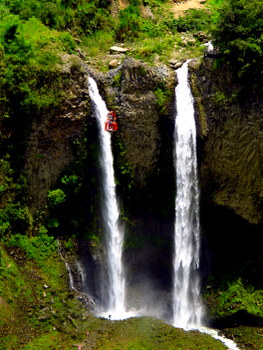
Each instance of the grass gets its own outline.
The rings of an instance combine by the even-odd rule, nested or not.
[[[107,350],[170,350],[189,349],[194,350],[198,349],[207,350],[209,349],[214,350],[225,349],[222,343],[204,334],[202,334],[196,331],[186,332],[184,330],[175,328],[157,319],[145,317],[146,318],[134,318],[122,321],[111,321],[92,318],[90,320],[87,324],[89,332],[88,336],[84,343],[86,345],[93,344],[92,349],[96,350],[100,349]]]
[[[202,55],[205,49],[205,47],[197,40],[187,42],[183,40],[183,38],[191,38],[190,33],[184,33],[183,36],[179,33],[174,35],[166,35],[165,37],[147,38],[139,38],[135,41],[125,41],[123,45],[131,50],[125,55],[130,56],[143,61],[151,65],[168,64],[170,59],[183,60],[193,57],[198,57]],[[109,54],[109,49],[114,43],[114,38],[111,34],[107,34],[100,32],[96,38],[91,37],[83,39],[82,48],[83,50],[89,58],[88,62],[99,70],[106,71],[108,70],[108,63],[114,56]],[[104,41],[104,34],[106,39]],[[123,56],[122,61],[125,56]]]
[[[85,52],[88,57],[92,58],[97,56],[104,55],[108,52],[110,47],[113,46],[114,42],[115,42],[114,37],[114,32],[112,31],[98,31],[91,36],[87,36],[82,39],[82,42],[80,46]]]
[[[41,237],[29,237],[17,235],[9,241],[8,245],[0,245],[1,258],[0,271],[0,333],[1,341],[0,350],[36,349],[45,350],[74,350],[80,342],[87,350],[92,343],[92,349],[115,350],[172,350],[184,349],[219,350],[225,348],[221,343],[206,335],[196,332],[186,332],[166,324],[159,320],[150,318],[137,318],[121,321],[111,321],[88,316],[82,305],[68,289],[66,268],[58,255],[56,241],[52,238],[43,233]]]
[[[262,327],[258,327],[238,326],[240,327],[235,327],[224,329],[224,332],[225,336],[235,340],[236,343],[242,345],[242,348],[248,350],[263,350],[262,340],[263,336],[263,329]]]
[[[75,349],[71,346],[82,333],[82,321],[86,312],[79,300],[74,297],[68,287],[68,275],[65,267],[58,253],[56,240],[42,233],[42,236],[29,238],[21,235],[16,235],[4,244],[0,242],[0,335],[1,341],[0,350],[35,349]]]

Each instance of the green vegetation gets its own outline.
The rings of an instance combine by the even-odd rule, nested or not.
[[[10,237],[6,244],[9,247],[13,247],[20,248],[26,255],[28,260],[34,260],[39,267],[44,267],[48,258],[57,250],[58,246],[57,242],[52,236],[48,236],[45,232],[37,236],[29,238],[25,235],[17,234]]]
[[[24,202],[24,192],[26,183],[25,178],[22,174],[18,174],[11,168],[10,161],[10,156],[8,155],[4,158],[0,159],[0,192],[1,196],[0,209],[0,239],[6,236],[8,236],[13,232],[23,232],[30,231],[33,221],[32,215],[30,213],[29,209]]]
[[[136,58],[141,59],[149,63],[153,63],[157,64],[161,62],[167,63],[169,58],[175,57],[179,59],[183,59],[190,56],[200,55],[204,49],[198,39],[196,41],[190,34],[190,30],[192,33],[202,30],[207,33],[211,22],[211,17],[206,10],[188,10],[185,15],[176,20],[169,10],[159,3],[155,3],[153,8],[155,19],[142,18],[139,7],[137,6],[130,6],[120,12],[120,21],[116,31],[116,39],[125,42],[128,46],[132,48],[132,55]],[[188,37],[190,40],[183,40],[182,36]],[[184,51],[187,51],[187,57]]]
[[[241,311],[246,311],[248,314],[256,316],[263,317],[263,292],[250,285],[246,285],[241,278],[239,278],[232,282],[228,282],[224,289],[221,285],[221,288],[216,291],[216,288],[213,288],[213,292],[207,294],[209,302],[213,302],[213,300],[216,300],[216,304],[213,304],[212,310],[216,316],[222,317],[226,317],[234,314]]]
[[[1,15],[0,34],[0,46],[2,54],[0,63],[2,72],[0,81],[1,95],[1,101],[5,106],[5,117],[9,116],[14,117],[14,114],[19,110],[22,115],[39,112],[51,107],[57,106],[61,97],[59,92],[60,82],[60,71],[59,67],[60,59],[58,53],[63,51],[68,52],[73,52],[75,48],[75,44],[69,33],[59,32],[50,29],[45,26],[36,18],[32,18],[25,22],[21,20],[17,15]]]
[[[77,339],[82,337],[83,331],[82,324],[87,316],[85,310],[78,300],[74,298],[67,286],[68,281],[67,274],[64,264],[59,255],[57,241],[52,237],[42,233],[40,236],[30,238],[24,235],[17,235],[5,240],[5,244],[0,243],[0,335],[1,339],[0,350],[35,349],[75,349],[72,345]]]
[[[243,348],[249,350],[261,350],[263,349],[262,345],[262,341],[263,331],[262,327],[258,327],[258,332],[252,331],[256,328],[254,326],[253,328],[246,326],[237,326],[239,327],[225,328],[224,331],[225,336],[231,339],[235,339],[236,342],[242,344]]]
[[[57,189],[55,190],[50,190],[48,194],[48,203],[51,208],[56,206],[64,202],[66,198],[66,196],[62,189]]]
[[[242,0],[230,0],[228,1],[224,1],[218,13],[218,19],[213,29],[213,36],[216,44],[225,56],[224,60],[229,63],[234,72],[238,78],[243,79],[250,85],[254,83],[261,87],[263,68],[263,53],[262,49],[263,45],[263,4],[261,0],[254,0],[250,1]]]
[[[159,84],[155,91],[154,92],[157,100],[156,101],[158,107],[160,111],[161,114],[165,108],[167,104],[167,102],[170,102],[172,97],[173,97],[173,91],[170,89],[168,87],[165,83],[159,83]]]
[[[23,20],[27,20],[33,17],[37,18],[45,25],[55,29],[64,30],[68,28],[83,33],[88,34],[102,27],[105,23],[109,24],[110,19],[107,19],[107,10],[106,10],[110,3],[108,0],[100,0],[87,3],[80,0],[51,0],[42,2],[34,0],[25,0],[21,1],[17,0],[13,1],[9,0],[3,0],[2,11],[0,12],[9,12],[18,15]]]
[[[225,346],[220,342],[206,335],[195,331],[187,332],[181,329],[177,329],[159,320],[152,318],[132,318],[127,320],[110,322],[111,321],[90,318],[88,324],[89,334],[88,339],[83,343],[86,345],[92,344],[93,349],[97,350],[101,349],[108,350],[184,350],[188,349],[195,350],[208,350],[225,349]]]

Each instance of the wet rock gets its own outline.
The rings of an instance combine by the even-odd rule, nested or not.
[[[183,65],[183,61],[180,61],[172,59],[169,61],[170,66],[174,69],[178,69],[179,68]]]
[[[189,67],[193,69],[194,70],[198,69],[200,67],[201,61],[200,59],[196,58],[197,59],[192,59],[189,63]]]

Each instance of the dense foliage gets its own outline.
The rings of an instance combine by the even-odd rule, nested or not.
[[[216,24],[213,30],[213,35],[215,39],[215,43],[219,48],[221,52],[225,55],[225,60],[230,63],[231,67],[239,78],[250,79],[246,82],[262,82],[263,64],[263,2],[260,0],[253,0],[249,1],[243,0],[230,0],[223,2],[223,5],[219,12],[218,22]]]
[[[27,20],[33,17],[37,18],[44,24],[52,28],[63,30],[64,29],[70,28],[74,31],[88,34],[95,30],[102,28],[105,24],[108,25],[110,20],[107,15],[107,10],[106,10],[110,3],[108,0],[98,0],[87,2],[80,0],[51,0],[47,1],[25,0],[2,0],[0,3],[2,3],[1,12],[9,12],[17,15],[23,20]]]
[[[1,74],[0,82],[1,96],[1,101],[5,111],[4,118],[20,109],[20,113],[38,112],[44,108],[57,105],[59,100],[59,92],[58,88],[60,79],[58,65],[60,61],[58,54],[59,51],[74,52],[75,44],[69,33],[59,32],[50,29],[45,26],[36,18],[32,18],[27,21],[22,21],[18,16],[9,14],[2,17],[0,26]],[[10,107],[10,101],[13,105]]]

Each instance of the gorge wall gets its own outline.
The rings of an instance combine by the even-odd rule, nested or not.
[[[259,268],[261,264],[261,253],[259,248],[262,234],[262,226],[263,218],[262,203],[263,125],[263,104],[252,91],[234,82],[231,73],[227,67],[222,66],[216,67],[214,58],[207,57],[201,62],[194,62],[191,71],[191,84],[195,96],[196,116],[199,131],[198,142],[199,166],[201,194],[201,220],[203,236],[202,265],[204,277],[212,273],[215,279],[208,282],[217,284],[224,280],[231,284],[241,277],[248,284],[262,288],[262,280],[259,275]]]
[[[224,66],[220,69],[213,68],[214,59],[206,58],[193,77],[198,90],[199,107],[201,102],[205,116],[208,131],[203,136],[200,128],[201,144],[201,151],[200,155],[201,165],[201,178],[203,194],[218,205],[227,207],[252,224],[262,224],[263,220],[262,203],[263,194],[262,189],[262,166],[263,144],[262,134],[263,126],[263,105],[261,100],[252,95],[250,91],[242,91],[240,87],[232,81],[231,73]]]
[[[41,220],[48,216],[50,230],[57,235],[75,235],[79,241],[79,253],[88,266],[88,274],[94,277],[100,268],[102,230],[99,216],[100,170],[98,166],[98,132],[87,89],[87,75],[95,78],[109,109],[115,110],[119,118],[119,131],[112,136],[118,195],[120,199],[122,219],[126,227],[126,233],[124,258],[128,267],[128,280],[134,285],[139,285],[143,279],[152,289],[169,291],[171,287],[172,240],[174,219],[175,178],[173,164],[174,98],[176,79],[175,72],[168,67],[150,67],[143,63],[127,57],[119,67],[105,74],[99,73],[86,66],[78,56],[73,61],[64,56],[64,64],[61,69],[64,85],[64,100],[59,108],[34,118],[27,132],[25,170],[28,180],[28,203],[33,213],[46,212]],[[204,62],[191,65],[191,83],[195,98],[198,130],[198,156],[200,172],[201,200],[201,218],[203,242],[202,255],[202,267],[204,280],[211,274],[220,278],[226,275],[243,275],[254,285],[262,286],[258,276],[258,265],[260,254],[260,231],[262,227],[262,103],[249,96],[240,97],[238,87],[232,84],[230,73],[213,70],[213,60],[206,58]],[[61,188],[67,196],[65,202],[54,208],[46,208],[48,190]],[[90,286],[96,296],[96,286],[91,280]]]
[[[119,131],[113,135],[113,148],[115,156],[115,173],[117,180],[117,190],[121,201],[122,215],[126,228],[125,249],[124,259],[128,261],[128,277],[131,283],[140,284],[142,280],[146,283],[168,286],[171,282],[170,273],[171,249],[170,242],[172,238],[174,215],[174,190],[175,192],[173,161],[173,141],[174,119],[173,107],[174,89],[176,81],[174,71],[166,67],[150,67],[143,63],[127,57],[117,69],[111,71],[105,76],[96,76],[109,109],[113,109],[119,117]]]
[[[76,148],[74,144],[84,137],[84,133],[89,107],[89,101],[85,71],[85,65],[77,56],[67,55],[63,55],[61,68],[62,92],[63,97],[59,108],[46,111],[41,115],[34,115],[29,126],[25,155],[25,170],[28,180],[29,200],[29,204],[32,211],[43,210],[46,204],[48,190],[52,188],[56,183],[61,173],[76,157]]]

